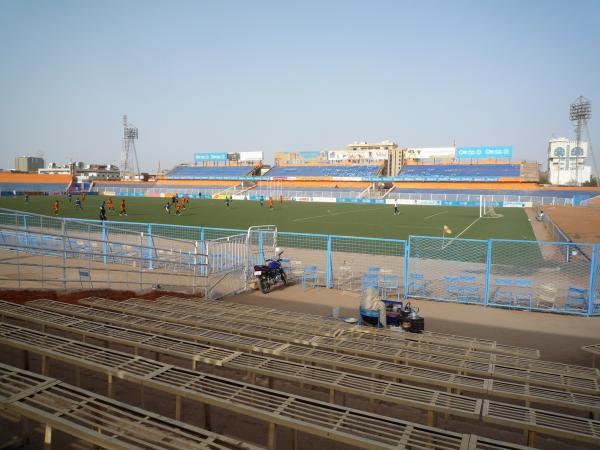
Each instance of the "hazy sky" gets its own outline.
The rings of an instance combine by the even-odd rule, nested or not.
[[[275,151],[333,149],[357,140],[376,141],[390,139],[402,146],[426,147],[456,145],[514,145],[515,158],[544,161],[547,141],[552,135],[573,135],[568,116],[569,104],[581,94],[589,98],[595,111],[590,124],[593,142],[600,153],[600,1],[388,1],[297,1],[293,2],[231,1],[42,1],[0,0],[0,167],[11,168],[17,155],[42,153],[47,161],[83,160],[87,162],[118,163],[121,146],[121,117],[125,112],[139,129],[138,153],[143,170],[192,160],[194,152],[263,150],[269,163]]]

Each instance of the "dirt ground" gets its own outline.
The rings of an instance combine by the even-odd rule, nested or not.
[[[548,214],[557,225],[575,242],[590,243],[600,243],[600,208],[571,207],[548,206],[544,208],[544,213]]]
[[[544,360],[591,366],[591,355],[580,350],[580,346],[600,342],[600,319],[543,313],[505,310],[478,306],[420,300],[411,302],[420,308],[427,330],[496,340],[501,344],[538,348]],[[333,307],[339,307],[341,316],[358,317],[359,294],[323,288],[307,288],[294,285],[283,289],[275,289],[267,295],[254,291],[222,299],[227,302],[234,302],[330,316]],[[214,408],[212,414],[213,430],[264,445],[266,433],[265,424],[246,418],[239,419],[231,413]],[[139,295],[132,292],[84,291],[63,295],[50,291],[0,291],[0,298],[21,302],[28,298],[50,298],[71,302],[90,295],[118,300],[136,296],[152,300],[164,292],[150,292]],[[479,434],[520,444],[524,443],[523,434],[512,430],[488,427],[473,421],[440,417],[438,426],[449,430]],[[425,424],[425,413],[414,409],[368,402],[361,398],[348,396],[346,400],[348,406]],[[148,409],[170,417],[173,417],[173,397],[157,392],[146,396]],[[350,447],[304,435],[300,436],[300,449],[346,450]],[[562,442],[555,439],[538,436],[538,448],[569,450],[590,449],[594,446]],[[116,399],[139,405],[139,387],[121,381],[117,386]],[[323,400],[327,400],[327,393],[313,389],[301,389],[295,384],[277,381],[274,388]],[[102,394],[106,393],[106,382],[103,376],[87,371],[82,387]],[[202,421],[199,405],[193,402],[184,402],[184,421],[200,425]],[[73,368],[65,364],[52,362],[50,375],[73,383]],[[203,365],[200,370],[249,382],[249,375]],[[22,352],[4,349],[0,353],[2,362],[22,366]],[[82,449],[91,447],[81,443],[75,443],[57,433],[60,445],[54,448]],[[278,449],[288,449],[291,441],[290,431],[283,429],[278,432]],[[10,435],[13,425],[0,419],[0,440]],[[42,448],[39,425],[27,450]],[[39,361],[30,361],[33,371],[39,370]],[[162,361],[185,366],[182,361],[170,361],[167,357]],[[126,349],[110,346],[120,351]]]

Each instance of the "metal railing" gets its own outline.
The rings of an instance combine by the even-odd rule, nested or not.
[[[367,277],[379,287],[384,297],[400,299],[419,298],[528,310],[536,310],[579,315],[600,315],[600,244],[564,242],[523,241],[495,239],[485,240],[410,236],[408,240],[402,240],[330,235],[277,232],[277,245],[285,249],[286,269],[290,271],[291,279],[302,281],[305,267],[317,266],[317,276],[312,278],[310,284],[345,290],[361,290]],[[139,272],[150,273],[164,271],[177,272],[177,276],[189,276],[191,266],[197,274],[215,277],[205,282],[214,287],[219,279],[227,279],[227,272],[249,266],[249,261],[242,261],[244,253],[240,236],[248,230],[121,222],[111,222],[110,230],[99,238],[91,232],[107,225],[98,222],[40,216],[44,227],[64,231],[55,233],[62,236],[62,245],[69,241],[68,233],[88,234],[86,239],[96,243],[96,250],[70,251],[81,257],[86,252],[90,264],[118,264],[114,257],[131,262],[138,261]],[[48,231],[32,231],[32,218],[25,213],[0,213],[0,248],[27,251],[48,258],[62,258],[56,251],[30,245],[31,241],[19,241],[20,249],[7,242],[5,231],[15,232],[15,227],[39,235],[38,240],[51,235]],[[146,241],[126,244],[140,249],[133,257],[111,253],[110,243],[133,236],[142,236]],[[177,259],[186,252],[176,245],[198,248],[197,254],[204,254],[204,265],[191,264],[189,258]],[[223,290],[239,291],[235,276]],[[170,268],[159,264],[168,256],[173,257]],[[66,267],[64,262],[52,261],[59,267]],[[73,284],[73,280],[64,277],[64,282]],[[28,239],[25,232],[20,239]],[[210,241],[221,242],[211,246]]]

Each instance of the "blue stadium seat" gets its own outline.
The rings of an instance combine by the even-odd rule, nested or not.
[[[308,176],[321,177],[365,177],[376,176],[380,169],[380,165],[332,165],[312,166],[276,166],[264,175],[267,177],[294,177],[299,176],[304,177]]]
[[[216,177],[230,177],[247,176],[254,168],[254,166],[178,166],[169,172],[167,176],[168,179],[210,179]]]
[[[409,165],[405,166],[400,173],[401,176],[415,176],[438,177],[520,177],[520,164],[448,164],[446,165]]]

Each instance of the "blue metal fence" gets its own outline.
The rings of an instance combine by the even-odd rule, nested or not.
[[[277,245],[284,248],[292,277],[301,281],[305,267],[317,266],[317,275],[310,284],[348,290],[360,290],[367,280],[377,284],[389,298],[425,298],[435,300],[528,310],[536,310],[583,315],[600,315],[600,244],[589,244],[566,242],[521,241],[496,239],[484,240],[412,236],[407,241],[401,240],[345,236],[279,232],[277,236]],[[207,241],[245,233],[245,230],[110,221],[109,225],[113,241],[115,233],[137,233],[145,239],[142,244],[152,249],[154,241],[164,238],[198,242],[203,250]],[[24,229],[46,228],[92,234],[106,236],[106,225],[94,220],[65,219],[14,213],[0,213],[0,224]]]

